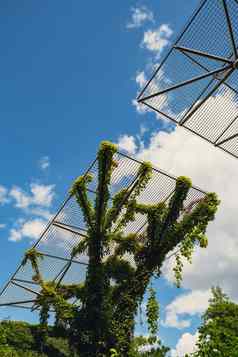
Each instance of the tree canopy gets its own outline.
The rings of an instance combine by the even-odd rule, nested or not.
[[[221,288],[217,287],[212,289],[212,297],[210,300],[209,306],[203,317],[203,322],[199,330],[199,340],[197,344],[198,351],[192,355],[195,357],[203,357],[207,356],[216,357],[236,357],[238,349],[238,305],[233,302],[222,292]]]

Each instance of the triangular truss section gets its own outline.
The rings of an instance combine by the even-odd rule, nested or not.
[[[77,245],[83,239],[87,233],[81,210],[73,196],[68,196],[54,217],[50,222],[34,246],[35,249],[43,255],[43,259],[39,259],[38,266],[41,274],[44,281],[54,281],[59,284],[77,284],[84,281],[87,268],[88,259],[87,254],[77,256],[71,261],[71,254],[73,247]],[[34,274],[29,261],[24,265],[21,263],[0,293],[0,306],[9,306],[35,310],[35,301],[41,290],[39,285],[33,278]],[[155,204],[169,199],[175,190],[176,178],[154,167],[152,177],[147,185],[138,198],[139,202],[147,204]],[[141,162],[127,156],[121,153],[116,153],[113,158],[117,163],[117,168],[113,171],[110,189],[111,196],[123,188],[131,190],[136,179]],[[129,223],[125,228],[125,233],[137,233],[140,240],[143,235],[141,234],[146,229],[147,223],[147,219],[145,215],[137,214],[135,221]],[[206,193],[198,188],[192,187],[188,193],[184,208],[184,212],[193,209],[200,200],[204,198]],[[97,184],[97,158],[85,173],[91,172],[94,178],[88,189],[92,202],[95,196]],[[131,262],[132,257],[128,255],[128,258]],[[114,247],[110,247],[111,252]],[[77,303],[76,299],[73,303]]]
[[[238,113],[238,0],[203,0],[174,44],[138,97],[138,102],[143,104],[167,118],[184,127],[234,156],[238,158],[238,133],[237,129]]]

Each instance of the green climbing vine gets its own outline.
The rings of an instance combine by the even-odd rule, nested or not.
[[[57,322],[64,326],[73,351],[81,357],[103,357],[114,356],[133,357],[133,339],[135,324],[135,318],[147,290],[149,294],[146,313],[151,342],[156,341],[159,315],[159,305],[156,299],[156,292],[150,285],[154,275],[160,276],[162,264],[170,252],[176,251],[176,264],[174,270],[176,285],[180,286],[182,279],[183,258],[192,261],[192,254],[195,246],[206,248],[208,241],[206,234],[206,229],[209,222],[213,220],[219,203],[218,199],[215,194],[208,194],[191,209],[187,210],[183,207],[192,182],[187,178],[182,176],[177,179],[175,189],[168,202],[161,202],[152,205],[139,202],[138,198],[147,186],[152,176],[153,170],[150,163],[146,162],[140,165],[129,186],[112,195],[110,188],[113,183],[114,174],[120,164],[119,159],[116,154],[117,148],[113,143],[103,142],[100,147],[97,158],[98,168],[98,174],[96,178],[90,173],[77,178],[70,189],[70,194],[74,197],[80,208],[87,228],[87,235],[71,250],[71,259],[68,268],[76,256],[82,254],[88,254],[88,265],[84,284],[67,284],[43,281],[38,264],[43,257],[34,249],[27,252],[23,263],[30,261],[34,272],[34,280],[40,284],[41,288],[35,304],[40,310],[40,317],[41,325],[46,328],[51,308],[55,311]],[[145,230],[140,233],[125,234],[125,226],[134,220],[137,214],[143,215],[147,222]],[[88,189],[94,179],[97,184],[95,199],[91,201]],[[74,305],[70,302],[72,298],[77,298],[81,304]]]
[[[146,314],[148,327],[150,334],[152,338],[156,338],[157,333],[158,331],[159,311],[159,305],[156,298],[156,292],[154,288],[150,287],[149,290],[149,295],[146,308]]]
[[[27,264],[28,260],[29,261],[32,267],[34,274],[32,277],[32,279],[33,281],[41,283],[42,279],[38,265],[39,261],[44,259],[42,253],[38,252],[35,248],[30,248],[32,249],[27,250],[23,259],[22,264],[23,266]]]

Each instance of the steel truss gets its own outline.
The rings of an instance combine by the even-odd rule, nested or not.
[[[182,126],[235,157],[238,157],[238,49],[238,0],[203,0],[160,65],[137,98],[138,102],[143,104],[165,117]]]
[[[71,260],[71,252],[74,246],[78,244],[85,237],[87,233],[82,214],[78,205],[73,197],[69,195],[33,247],[43,255],[43,260],[39,262],[39,268],[44,280],[55,281],[57,285],[62,284],[79,283],[84,281],[86,272],[88,259],[86,255],[80,255]],[[17,269],[0,292],[0,307],[15,307],[36,310],[35,302],[40,293],[40,286],[32,278],[34,273],[29,262],[24,267],[21,262]],[[112,195],[125,187],[128,193],[126,197],[129,197],[133,191],[138,177],[138,170],[141,162],[121,153],[116,153],[114,159],[118,162],[118,166],[113,173],[112,182],[110,190]],[[143,191],[138,199],[142,203],[149,203],[154,204],[163,201],[167,201],[173,193],[175,188],[176,178],[156,168],[153,168],[153,176],[145,190]],[[143,233],[147,225],[147,221],[144,215],[138,214],[135,221],[128,224],[125,229],[125,233],[138,233],[138,239],[143,239]],[[204,197],[205,192],[196,187],[192,187],[189,192],[185,203],[186,207],[196,206],[197,202]],[[97,158],[85,173],[91,172],[94,178],[88,189],[88,194],[92,201],[95,195],[97,183]],[[74,303],[78,303],[75,299]]]

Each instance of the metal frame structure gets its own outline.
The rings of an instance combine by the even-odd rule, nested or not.
[[[199,6],[151,78],[138,96],[137,100],[162,116],[182,126],[233,156],[238,158],[238,35],[238,0],[202,0]]]
[[[39,252],[44,256],[43,260],[39,262],[39,268],[44,280],[54,281],[58,284],[63,283],[79,283],[84,280],[87,267],[87,256],[77,256],[72,260],[70,254],[74,246],[78,244],[87,233],[79,206],[73,197],[69,195],[41,235],[39,239],[33,246]],[[21,262],[17,269],[0,292],[0,307],[7,306],[29,309],[32,311],[36,310],[35,303],[35,299],[40,293],[40,286],[32,279],[33,273],[30,262],[24,266]],[[143,203],[149,203],[154,204],[163,201],[167,201],[174,191],[176,182],[176,178],[171,175],[156,168],[153,168],[153,175],[148,185],[140,195],[138,200]],[[111,195],[113,195],[124,187],[128,190],[128,196],[132,193],[137,176],[138,170],[141,162],[122,153],[116,153],[114,157],[119,166],[113,171],[112,181],[110,189]],[[146,228],[147,223],[146,216],[138,214],[135,221],[128,224],[125,228],[125,233],[138,233],[138,239],[143,239],[143,233]],[[185,208],[193,208],[204,197],[206,193],[197,187],[192,187],[189,192],[185,204]],[[94,198],[97,185],[97,158],[85,173],[91,172],[95,176],[88,189],[89,198]],[[131,261],[132,257],[127,257]],[[77,303],[76,300],[71,303]]]

